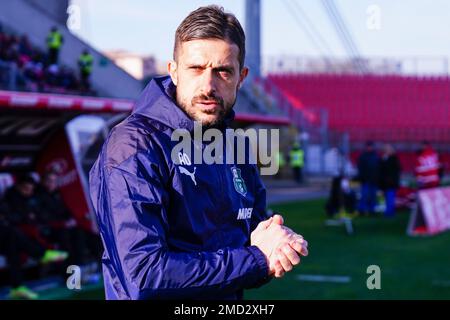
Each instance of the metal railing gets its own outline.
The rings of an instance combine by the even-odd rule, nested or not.
[[[322,74],[326,73],[339,74],[361,74],[360,70],[355,67],[356,63],[355,59],[332,57],[289,56],[271,56],[263,58],[263,74],[278,74],[315,73]],[[444,56],[414,56],[410,57],[389,58],[387,57],[369,57],[356,59],[358,64],[363,64],[368,74],[389,75],[411,75],[448,76],[450,72],[448,57]]]

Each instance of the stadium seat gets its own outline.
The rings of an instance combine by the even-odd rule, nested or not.
[[[433,143],[450,143],[450,77],[426,77],[391,75],[320,74],[298,74],[294,75],[272,74],[268,76],[270,82],[286,95],[293,105],[299,108],[324,108],[328,113],[329,129],[338,132],[348,132],[350,136],[350,142],[355,142],[360,144],[369,139],[383,142],[416,144],[423,140],[428,140]],[[401,158],[408,170],[412,168],[411,158],[415,154],[408,154]]]

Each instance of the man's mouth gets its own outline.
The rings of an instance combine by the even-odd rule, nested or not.
[[[196,105],[199,106],[202,111],[207,112],[212,112],[220,108],[220,104],[218,102],[214,101],[198,101],[197,100]]]

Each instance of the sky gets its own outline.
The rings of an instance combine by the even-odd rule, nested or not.
[[[446,0],[334,0],[346,23],[361,54],[368,57],[424,57],[432,61],[450,57],[450,1]],[[123,49],[135,53],[155,56],[160,61],[167,61],[171,58],[175,30],[186,15],[200,6],[214,3],[222,6],[228,11],[234,13],[245,27],[245,0],[218,0],[214,1],[190,0],[72,0],[72,5],[76,5],[80,11],[79,27],[75,33],[99,50]],[[311,56],[321,56],[325,52],[317,49],[299,26],[286,5],[286,0],[262,0],[262,57],[287,55],[292,56],[306,55]],[[346,53],[324,9],[320,0],[290,0],[298,3],[324,39],[334,56],[346,57]]]

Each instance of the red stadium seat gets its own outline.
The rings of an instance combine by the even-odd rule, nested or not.
[[[448,133],[450,126],[450,81],[448,77],[422,77],[389,75],[385,76],[367,75],[304,74],[294,75],[268,75],[271,82],[287,95],[290,101],[295,101],[294,105],[301,107],[317,107],[324,108],[328,111],[330,128],[342,132],[351,131],[350,141],[361,141],[361,139],[374,138],[369,136],[375,134],[377,138],[394,142],[419,142],[425,138],[437,142],[450,142],[450,137]],[[362,133],[356,135],[357,130]]]

